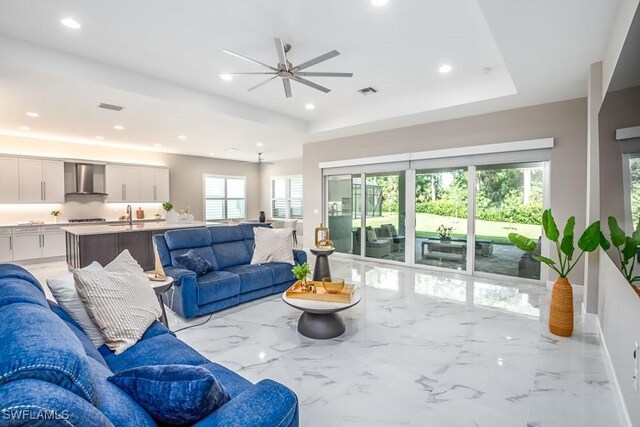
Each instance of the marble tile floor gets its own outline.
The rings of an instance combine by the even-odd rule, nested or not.
[[[360,261],[348,261],[333,259],[331,273],[358,284],[363,302],[342,314],[348,330],[342,337],[325,341],[308,340],[295,331],[299,312],[283,303],[278,294],[214,314],[208,323],[178,333],[179,337],[209,358],[239,373],[254,382],[267,377],[283,383],[296,392],[300,401],[301,426],[374,426],[391,425],[414,426],[619,426],[615,396],[605,369],[598,335],[585,330],[577,316],[575,335],[568,339],[549,334],[546,324],[548,292],[543,286],[505,283]],[[41,281],[67,269],[63,262],[27,266]],[[186,321],[169,311],[171,329],[202,323],[207,317]]]

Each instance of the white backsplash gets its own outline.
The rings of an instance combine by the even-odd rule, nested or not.
[[[61,210],[58,222],[66,222],[70,219],[83,218],[104,218],[108,220],[116,220],[122,215],[126,214],[127,203],[106,203],[103,197],[97,196],[68,196],[65,204],[0,204],[0,225],[13,224],[30,221],[42,221],[46,223],[54,223],[55,219],[50,214],[52,210]],[[135,220],[135,212],[140,206],[145,212],[145,219],[153,218],[157,212],[164,217],[164,212],[162,208],[162,203],[131,203]]]

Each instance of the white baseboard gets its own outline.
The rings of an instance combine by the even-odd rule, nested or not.
[[[602,344],[602,352],[604,356],[604,360],[605,368],[615,396],[615,402],[618,414],[618,417],[622,426],[629,427],[633,427],[623,396],[619,383],[617,379],[613,365],[602,330],[599,317],[594,314],[588,314],[589,317],[595,317],[595,321],[599,337]]]

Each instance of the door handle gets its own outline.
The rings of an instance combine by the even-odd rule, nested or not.
[[[122,184],[121,187],[121,196],[122,200],[125,200],[125,184]]]
[[[46,181],[43,181],[43,200],[45,201],[47,200],[46,187]]]
[[[13,244],[12,237],[14,236],[9,236],[9,250],[11,250],[12,252],[13,248]]]
[[[157,187],[155,184],[153,187],[153,200],[156,201],[157,201]]]
[[[44,181],[41,181],[41,201],[44,201],[45,200],[44,195]]]

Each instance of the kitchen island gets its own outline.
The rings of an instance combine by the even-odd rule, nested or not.
[[[62,227],[66,237],[66,258],[69,270],[85,267],[95,261],[104,266],[113,260],[118,254],[127,249],[145,271],[155,269],[152,235],[161,234],[168,230],[186,228],[197,228],[211,225],[204,222],[195,221],[190,223],[142,222],[131,225],[124,223],[100,225],[87,225]]]

